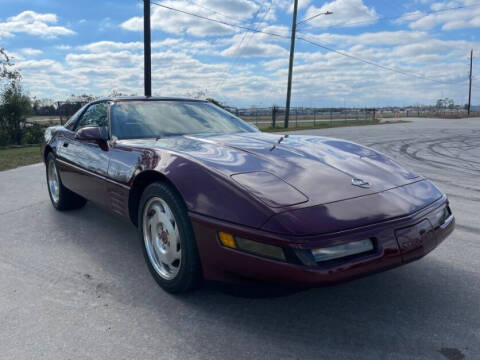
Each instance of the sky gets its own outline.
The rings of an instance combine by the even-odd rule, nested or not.
[[[329,10],[332,15],[321,15],[298,26],[293,77],[292,104],[296,106],[369,106],[433,104],[440,98],[453,98],[457,104],[465,104],[468,98],[469,50],[474,49],[473,104],[480,104],[480,0],[433,1],[429,0],[335,0],[329,1],[299,0],[298,22]],[[210,97],[232,106],[258,106],[285,105],[293,0],[157,0],[156,3],[223,22],[209,21],[151,3],[153,95],[168,96]],[[6,49],[23,75],[23,86],[32,97],[62,100],[72,95],[89,94],[103,96],[114,93],[143,95],[143,0],[98,1],[42,0],[0,0],[0,46]],[[262,31],[255,33],[244,28]]]

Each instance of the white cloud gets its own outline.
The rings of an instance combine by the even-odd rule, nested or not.
[[[409,18],[399,31],[362,32],[342,29],[338,32],[319,30],[317,35],[305,30],[299,35],[380,64],[442,81],[453,81],[445,85],[380,69],[299,41],[295,57],[293,91],[293,105],[341,106],[345,96],[347,105],[366,106],[406,103],[431,103],[441,96],[453,97],[459,104],[464,101],[468,67],[466,56],[470,48],[480,48],[474,36],[458,35],[459,40],[451,40],[452,36],[444,38],[441,31],[417,30],[408,29],[408,25],[419,19],[421,13]],[[160,13],[152,4],[152,26],[167,33],[156,33],[152,45],[153,94],[188,96],[199,91],[232,105],[269,105],[282,103],[285,96],[288,62],[289,39],[278,38],[259,33],[246,35],[243,43],[244,31],[179,14],[163,9]],[[16,61],[24,76],[25,85],[32,95],[64,98],[73,93],[89,93],[103,96],[114,90],[129,94],[143,94],[143,41],[115,41],[104,31],[102,41],[75,46],[60,41],[53,53],[38,53],[32,58],[36,48],[29,56],[18,47]],[[246,1],[195,0],[196,6],[189,0],[163,2],[177,8],[232,22],[238,19],[253,26],[289,37],[289,12],[290,0]],[[378,15],[373,8],[365,6],[361,0],[330,0],[327,5],[339,7],[324,9],[334,11],[334,15],[318,18],[317,28],[327,26],[323,21],[336,21],[328,26],[341,26],[348,22],[374,22]],[[281,20],[271,25],[271,20],[258,24],[271,3],[273,7],[269,13],[282,12]],[[121,26],[142,29],[141,18],[131,18]],[[348,6],[356,8],[353,15],[346,13]],[[311,2],[305,9],[319,11]],[[40,59],[48,56],[60,56],[54,59]],[[215,14],[206,8],[216,9]]]
[[[25,55],[30,56],[34,56],[39,55],[43,53],[43,51],[39,49],[27,48],[22,48],[24,49],[20,49],[20,52]]]
[[[90,52],[96,52],[100,53],[107,52],[111,52],[121,50],[138,50],[143,49],[143,42],[125,42],[103,41],[92,43],[85,45],[79,46],[78,49],[83,50]]]
[[[235,33],[236,29],[226,25],[194,17],[190,15],[153,5],[151,17],[151,28],[174,34],[185,33],[193,36],[200,37],[219,35],[225,35]],[[250,18],[259,7],[255,2],[248,0],[205,0],[197,2],[200,5],[192,5],[188,0],[172,1],[162,1],[161,4],[167,6],[203,16],[216,19],[230,23],[239,23],[232,19],[244,20]],[[139,31],[143,30],[143,19],[140,17],[133,17],[121,24],[122,28],[132,31]],[[216,9],[217,13],[212,13],[211,9]]]
[[[211,55],[218,54],[218,51],[213,43],[211,42],[199,40],[195,41],[189,41],[182,38],[166,38],[161,41],[152,42],[151,46],[154,52],[163,49],[168,49],[175,48],[177,51],[182,52],[196,54],[209,54]],[[104,41],[100,41],[84,45],[78,46],[77,49],[93,53],[97,53],[112,52],[124,50],[133,51],[143,51],[144,46],[143,42],[124,42]]]
[[[300,10],[307,7],[311,2],[311,0],[299,0],[297,9]],[[293,0],[288,10],[289,13],[293,13],[293,7],[294,9]]]
[[[222,51],[220,55],[231,57],[274,57],[289,56],[285,46],[289,45],[289,41],[286,39],[278,37],[272,37],[264,33],[248,33],[244,39],[244,34],[237,34],[232,37],[219,42],[222,45],[230,45]],[[263,31],[277,34],[288,37],[289,29],[284,26],[267,26],[262,28]]]
[[[195,3],[210,9],[214,9],[223,14],[232,16],[236,16],[235,18],[241,19],[245,19],[250,18],[253,14],[259,7],[255,2],[248,0],[200,0],[193,3],[195,7]]]
[[[242,41],[243,35],[239,34],[233,37],[233,42],[231,46],[221,52],[221,55],[225,56],[240,57],[270,57],[287,56],[288,52],[285,48],[279,45],[271,43],[259,38],[259,34],[251,34],[252,38],[248,41]]]
[[[15,16],[9,17],[6,22],[0,22],[0,37],[11,37],[18,33],[24,33],[46,38],[54,38],[58,36],[75,34],[75,32],[63,26],[50,25],[57,23],[57,15],[49,13],[43,14],[37,13],[33,11],[25,11]]]
[[[358,26],[357,24],[366,25],[374,23],[379,17],[374,8],[370,8],[365,5],[362,0],[334,0],[334,1],[326,3],[319,8],[314,5],[309,7],[304,18],[308,18],[314,16],[319,13],[323,13],[329,11],[334,13],[331,15],[319,16],[306,23],[310,26],[321,28],[327,28],[333,26],[345,27]]]
[[[425,32],[413,31],[383,31],[381,32],[369,32],[356,35],[349,35],[329,33],[313,34],[307,34],[308,39],[312,39],[324,44],[334,44],[337,46],[352,45],[359,44],[364,45],[381,46],[413,43],[428,39],[429,35]]]
[[[437,12],[428,14],[427,12],[417,11],[405,14],[397,23],[404,23],[408,22],[411,29],[424,30],[429,30],[439,26],[446,31],[480,27],[480,7],[478,3],[470,0],[464,0],[460,2],[456,1],[438,2],[431,4],[430,9]],[[465,8],[460,8],[463,6],[468,6]]]
[[[323,41],[335,43],[354,55],[389,66],[440,80],[454,81],[456,85],[443,85],[382,70],[336,54],[317,49],[310,52],[299,50],[295,57],[293,97],[294,104],[312,104],[322,106],[338,105],[339,99],[347,98],[347,105],[377,105],[402,102],[407,103],[431,103],[449,88],[457,102],[462,102],[465,77],[465,49],[472,47],[478,48],[480,44],[464,41],[448,41],[435,39],[424,32],[408,31],[397,32],[367,33],[356,35],[324,34],[318,35]],[[263,34],[258,34],[249,42],[254,48],[247,47],[239,56],[245,57],[231,69],[232,59],[222,56],[213,61],[203,61],[195,56],[205,50],[208,54],[227,55],[231,51],[241,35],[237,34],[220,42],[190,41],[180,38],[169,38],[153,43],[152,69],[154,94],[188,96],[199,91],[233,105],[240,105],[281,103],[285,95],[288,64],[287,40],[272,39]],[[103,96],[114,90],[129,94],[143,94],[143,45],[139,42],[123,42],[103,41],[72,48],[63,61],[55,61],[50,59],[32,60],[18,60],[18,65],[22,71],[25,83],[32,95],[62,98],[72,93],[90,93]],[[243,59],[255,56],[263,56],[262,51],[270,51],[269,59],[257,65],[254,61]],[[267,50],[279,46],[278,52]],[[260,49],[255,48],[255,44],[261,44]]]

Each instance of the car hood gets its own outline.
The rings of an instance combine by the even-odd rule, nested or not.
[[[308,203],[308,207],[377,193],[422,180],[420,177],[405,169],[389,158],[369,148],[347,141],[325,137],[292,135],[285,138],[280,135],[258,132],[223,135],[192,135],[166,138],[155,141],[151,140],[128,141],[176,152],[193,159],[226,176],[231,177],[234,182],[240,174],[254,174],[251,178],[238,184],[255,193],[267,193],[271,201],[266,203],[274,207]],[[273,186],[272,178],[287,184],[288,188],[284,186]],[[352,179],[359,179],[356,184],[361,186],[352,185]]]

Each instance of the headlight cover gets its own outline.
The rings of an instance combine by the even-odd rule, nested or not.
[[[362,254],[374,250],[374,245],[371,239],[364,239],[362,240],[350,242],[340,245],[322,248],[312,249],[311,251],[316,263],[323,262],[340,258],[343,258],[348,256]]]
[[[254,196],[267,205],[273,208],[276,208],[295,205],[308,201],[308,197],[297,189],[280,178],[268,172],[262,171],[256,171],[254,172],[240,173],[231,175],[232,180],[233,180],[248,191]]]

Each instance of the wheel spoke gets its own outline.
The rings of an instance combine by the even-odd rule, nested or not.
[[[181,260],[181,249],[178,245],[180,244],[176,244],[176,245],[172,250],[172,258],[175,260]]]

